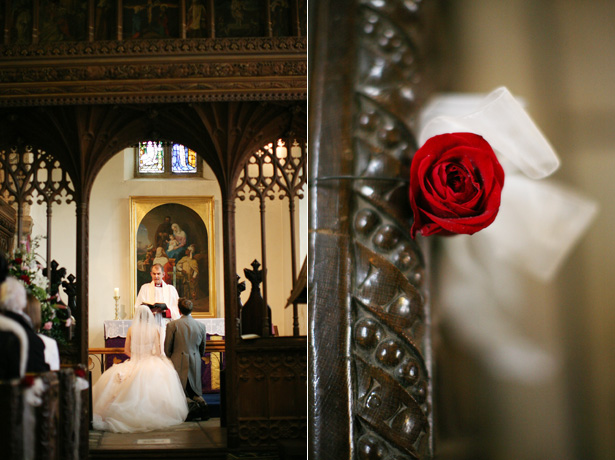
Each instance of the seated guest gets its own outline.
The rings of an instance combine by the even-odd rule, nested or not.
[[[44,350],[45,362],[50,366],[50,370],[54,371],[60,369],[60,360],[57,342],[52,338],[40,333],[41,323],[41,305],[39,300],[32,294],[28,293],[27,296],[27,303],[25,312],[31,319],[33,328],[43,342],[45,347]]]
[[[45,361],[44,351],[45,346],[32,327],[30,319],[25,315],[24,310],[27,304],[26,291],[23,285],[16,279],[12,277],[8,277],[0,287],[0,313],[3,317],[8,318],[19,324],[26,333],[28,342],[26,372],[44,372],[49,370],[49,366]]]
[[[3,350],[0,354],[0,380],[4,380],[24,377],[27,358],[27,336],[23,328],[16,322],[0,314],[0,350]],[[4,282],[8,273],[8,264],[6,259],[2,253],[0,253],[0,283]]]
[[[0,380],[6,380],[20,378],[25,375],[28,351],[28,338],[24,329],[15,321],[0,314],[0,350],[3,350],[0,354]]]

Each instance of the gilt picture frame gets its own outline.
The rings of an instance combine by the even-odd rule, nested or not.
[[[153,264],[159,263],[164,267],[164,281],[175,286],[180,297],[190,298],[193,302],[193,317],[216,318],[214,207],[214,196],[130,196],[130,259],[132,314],[138,292],[142,285],[151,281],[150,271]]]

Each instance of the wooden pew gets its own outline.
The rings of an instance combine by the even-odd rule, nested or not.
[[[74,450],[76,439],[75,440],[76,418],[72,412],[76,404],[75,385],[75,377],[73,369],[69,368],[62,368],[58,373],[60,378],[59,381],[60,385],[59,412],[59,431],[58,435],[59,441],[59,456],[63,459],[75,459]]]
[[[20,380],[12,380],[8,381],[0,381],[0,415],[0,446],[2,446],[3,453],[2,457],[7,460],[21,460],[23,457],[23,395]]]
[[[35,428],[35,458],[38,460],[53,460],[57,459],[58,449],[59,406],[59,378],[57,372],[47,372],[33,377],[41,377],[46,388],[42,396],[42,404],[35,408],[36,419],[35,420],[35,427],[30,427],[24,426],[24,430]]]
[[[89,389],[77,390],[77,375],[86,376],[84,366],[77,366],[77,371],[71,367],[65,367],[60,370],[37,374],[29,374],[21,380],[0,381],[0,446],[2,446],[2,458],[9,460],[20,460],[28,456],[39,460],[67,460],[87,458],[89,432],[88,397]],[[33,407],[27,406],[26,393],[33,382],[40,379],[45,388],[40,395],[41,404]]]
[[[59,428],[59,459],[78,459],[87,457],[87,445],[89,441],[89,389],[77,390],[77,382],[78,376],[86,378],[85,366],[79,365],[74,368],[62,368],[59,372],[60,381],[59,416],[60,423]]]

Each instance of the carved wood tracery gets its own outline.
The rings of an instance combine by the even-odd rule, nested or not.
[[[75,198],[75,191],[69,174],[61,168],[60,162],[50,153],[21,142],[6,149],[0,151],[0,192],[9,204],[14,203],[17,208],[17,238],[18,244],[22,240],[24,221],[24,208],[26,204],[31,205],[35,202],[39,204],[45,203],[47,212],[47,248],[46,253],[47,273],[51,273],[51,230],[52,204],[71,203]]]
[[[267,265],[266,232],[266,199],[272,200],[276,198],[288,200],[289,207],[291,254],[291,275],[293,286],[297,280],[297,263],[296,256],[297,250],[295,238],[295,200],[304,198],[303,188],[307,179],[307,146],[304,140],[291,136],[286,136],[263,146],[246,159],[238,179],[233,195],[242,202],[247,198],[252,201],[258,200],[260,209],[261,227],[261,249],[263,292],[264,305],[268,305],[267,286]],[[299,336],[299,325],[297,303],[293,303],[293,335]],[[267,327],[263,327],[263,333],[268,336]]]

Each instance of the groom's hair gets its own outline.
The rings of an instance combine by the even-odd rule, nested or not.
[[[184,298],[180,298],[178,302],[178,306],[180,311],[182,315],[189,315],[192,313],[193,307],[193,302],[188,299]]]

